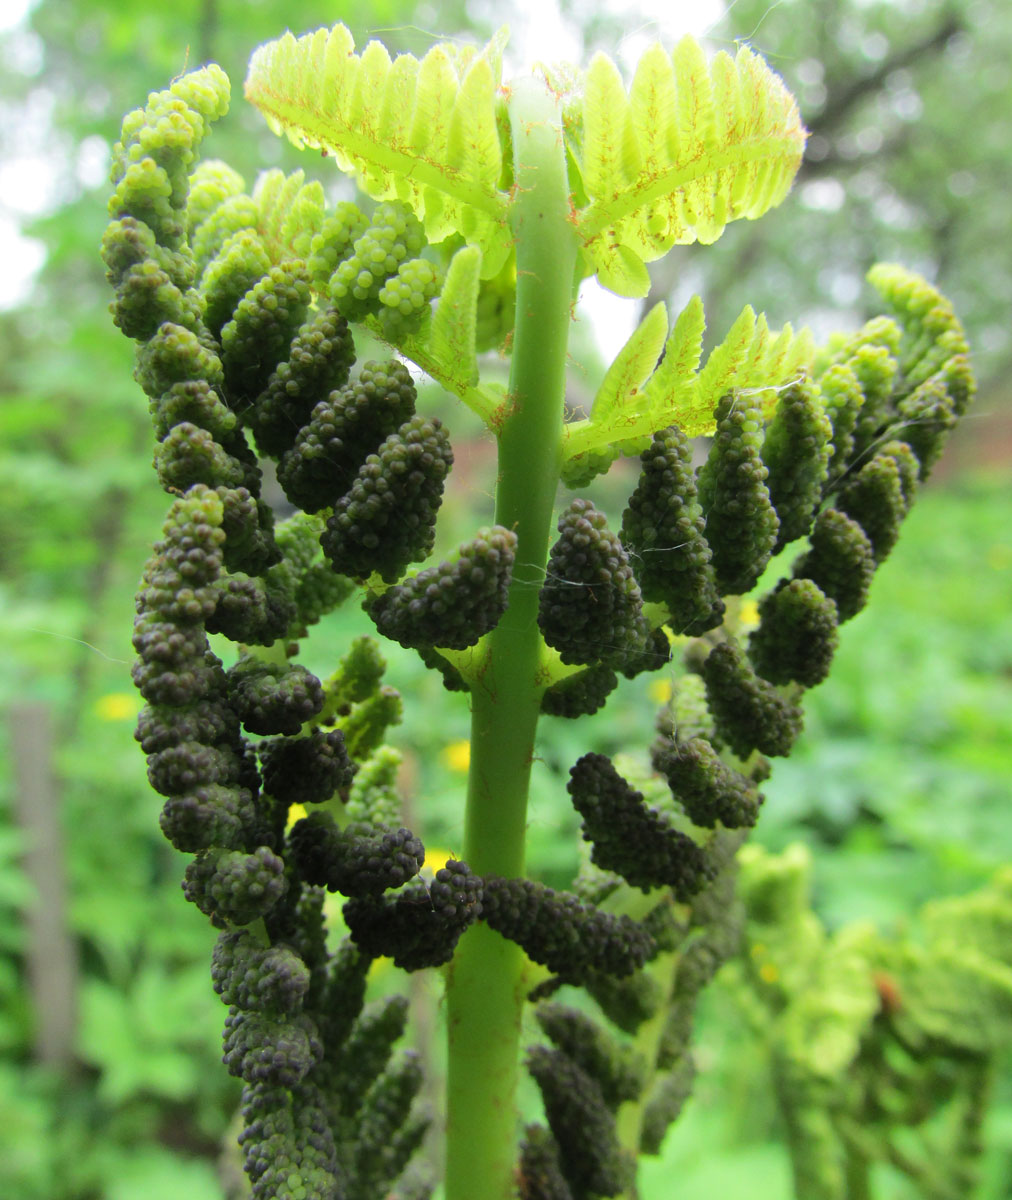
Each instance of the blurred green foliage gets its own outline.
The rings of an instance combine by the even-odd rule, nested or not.
[[[337,19],[331,4],[186,0],[170,5],[39,0],[25,25],[0,39],[0,153],[7,166],[41,150],[51,174],[47,212],[30,222],[48,257],[30,297],[0,317],[0,584],[0,713],[28,698],[46,702],[57,721],[52,765],[60,787],[72,900],[68,921],[80,952],[75,1063],[62,1075],[33,1062],[34,1012],[25,974],[25,908],[43,902],[22,871],[23,839],[10,809],[14,750],[4,722],[0,735],[0,1171],[9,1200],[220,1200],[224,1193],[217,1162],[238,1093],[219,1065],[221,1013],[207,983],[212,930],[179,896],[181,861],[157,831],[158,803],[130,734],[138,706],[129,679],[134,584],[165,507],[150,474],[151,435],[144,399],[130,380],[130,347],[112,326],[97,245],[106,220],[103,187],[93,168],[114,141],[122,113],[187,66],[214,57],[239,81],[252,47],[287,25],[299,31]],[[863,316],[854,283],[873,259],[894,256],[935,277],[965,319],[983,365],[982,429],[997,407],[1012,348],[1010,277],[994,247],[1003,245],[1012,14],[997,0],[806,4],[737,2],[715,34],[721,43],[746,34],[786,77],[818,137],[795,195],[759,226],[736,227],[708,255],[703,279],[693,249],[671,256],[677,277],[656,279],[656,296],[703,290],[712,330],[723,330],[746,299],[779,321],[842,324]],[[928,489],[874,585],[875,604],[846,628],[831,682],[809,696],[805,737],[769,785],[758,840],[776,852],[800,838],[814,853],[814,908],[830,930],[866,917],[891,930],[928,899],[978,888],[1012,852],[1007,806],[1012,720],[1012,559],[1007,458],[996,472],[963,472]],[[666,1199],[677,1176],[680,1199],[788,1197],[791,1170],[768,1098],[761,1049],[743,1028],[731,992],[718,983],[708,996],[700,1024],[699,1081],[687,1114],[643,1174],[643,1200]],[[390,679],[412,700],[398,735],[410,821],[433,848],[458,850],[468,714],[411,653],[390,647]],[[545,720],[532,788],[530,856],[548,883],[565,884],[575,867],[577,819],[562,800],[568,766],[589,747],[585,721]],[[260,164],[315,168],[336,195],[329,164],[305,163],[238,101],[210,148],[252,175]],[[491,493],[491,450],[457,408],[445,411],[461,450],[440,538],[450,546],[472,522],[460,496]],[[406,0],[373,0],[350,21],[358,43],[379,26],[390,48],[422,50],[430,43]],[[658,698],[643,680],[623,683],[597,749],[613,754],[653,722]],[[1012,1094],[1006,1080],[991,1109],[984,1200],[1012,1191]],[[306,665],[326,673],[361,615],[350,611],[312,635]],[[492,31],[457,0],[423,19],[444,34]],[[639,19],[631,13],[584,22],[585,45],[612,44]],[[958,455],[963,462],[1001,449],[970,441]],[[877,1200],[909,1196],[894,1180]],[[585,345],[592,394],[594,349]]]

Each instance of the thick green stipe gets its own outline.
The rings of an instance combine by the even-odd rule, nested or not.
[[[523,876],[528,784],[542,690],[539,679],[538,587],[547,556],[553,504],[560,470],[566,356],[577,245],[568,217],[568,187],[558,105],[543,83],[530,78],[514,87],[510,103],[517,184],[511,217],[517,248],[517,304],[514,349],[509,387],[498,427],[499,465],[495,523],[517,533],[516,566],[506,613],[490,636],[484,669],[472,692],[471,758],[463,857],[479,875]],[[516,1132],[513,1101],[519,1069],[520,1016],[524,1000],[523,957],[519,948],[482,924],[465,933],[448,975],[449,1054],[446,1200],[504,1200],[513,1194]]]

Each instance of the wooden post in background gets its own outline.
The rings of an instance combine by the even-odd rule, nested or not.
[[[76,946],[68,927],[68,885],[64,836],[54,762],[53,722],[49,706],[40,702],[21,702],[10,707],[9,730],[14,780],[12,815],[24,838],[23,868],[33,895],[24,915],[26,933],[25,964],[34,1018],[34,1058],[40,1063],[65,1073],[72,1068],[75,1038],[78,965]]]

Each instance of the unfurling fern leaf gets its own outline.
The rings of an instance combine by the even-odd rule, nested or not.
[[[733,60],[722,52],[708,66],[698,43],[687,35],[670,55],[656,44],[641,57],[628,95],[613,62],[599,52],[587,69],[582,105],[582,143],[574,148],[588,205],[580,211],[578,225],[586,254],[603,285],[623,296],[645,296],[650,285],[645,263],[659,258],[675,244],[716,241],[728,221],[741,217],[755,219],[784,199],[800,163],[805,137],[793,98],[776,75],[745,46]]]
[[[807,327],[796,333],[789,324],[776,333],[747,305],[722,341],[711,351],[703,368],[699,367],[705,323],[701,300],[694,296],[677,318],[663,346],[663,358],[644,382],[650,360],[655,362],[661,349],[657,331],[664,318],[664,305],[653,307],[623,347],[598,391],[590,417],[567,424],[562,480],[571,486],[582,486],[607,469],[620,454],[642,454],[654,432],[675,425],[688,437],[714,433],[716,404],[731,386],[746,390],[767,419],[774,412],[780,388],[810,371],[814,355],[814,343]]]
[[[435,242],[459,232],[481,248],[487,278],[498,272],[510,251],[505,197],[499,190],[503,159],[495,117],[495,94],[500,82],[500,60],[506,34],[499,33],[480,54],[456,55],[445,45],[435,45],[421,61],[404,54],[392,61],[381,43],[371,41],[360,55],[355,54],[353,37],[343,24],[295,39],[290,33],[259,48],[251,58],[245,96],[260,109],[275,132],[286,134],[295,145],[326,149],[344,171],[355,174],[363,190],[377,200],[398,200],[408,205],[423,223],[428,240]]]

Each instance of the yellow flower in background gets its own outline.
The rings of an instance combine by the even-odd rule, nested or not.
[[[759,969],[759,974],[762,981],[768,984],[773,984],[779,981],[780,977],[780,973],[776,965],[771,962],[764,962]]]
[[[286,829],[290,830],[295,823],[308,815],[305,807],[300,804],[292,804],[289,808]]]
[[[446,866],[447,860],[459,858],[454,852],[440,848],[430,848],[426,848],[423,870],[426,876],[433,875],[439,870]]]
[[[648,686],[648,695],[651,701],[658,704],[666,704],[671,700],[673,693],[673,689],[670,680],[664,679],[655,679],[650,682]]]
[[[427,883],[432,880],[436,872],[446,865],[447,860],[459,857],[452,852],[441,848],[427,847],[423,866],[420,873],[420,878]],[[328,925],[332,929],[345,929],[342,909],[344,897],[329,892],[324,899],[324,912]],[[372,983],[386,975],[393,968],[393,959],[385,956],[380,956],[373,959],[368,971],[367,978]]]
[[[118,692],[105,694],[97,699],[94,705],[94,711],[100,720],[109,722],[131,720],[137,715],[140,706],[138,697],[132,693],[122,693]]]
[[[468,740],[458,740],[447,745],[441,752],[440,757],[445,766],[455,772],[464,773],[468,771],[470,763],[470,744]]]
[[[758,607],[756,600],[749,599],[742,602],[739,611],[739,618],[741,629],[749,629],[757,627],[760,622]]]

